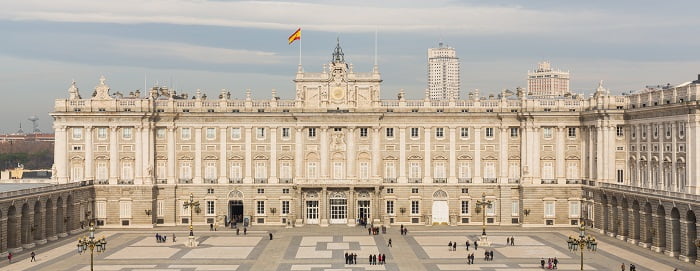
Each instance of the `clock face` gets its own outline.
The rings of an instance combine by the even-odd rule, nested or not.
[[[332,94],[333,99],[339,100],[344,98],[345,94],[345,90],[344,89],[340,87],[337,87],[333,89]]]

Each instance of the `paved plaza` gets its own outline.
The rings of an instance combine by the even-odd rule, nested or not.
[[[573,229],[552,229],[494,228],[488,231],[492,246],[487,248],[481,246],[475,251],[471,246],[468,253],[475,253],[475,264],[467,265],[465,259],[467,252],[464,242],[478,240],[481,231],[478,227],[420,226],[408,226],[408,235],[400,235],[398,227],[389,228],[386,234],[368,235],[367,230],[361,227],[334,226],[323,228],[316,226],[307,226],[299,228],[257,227],[249,229],[247,235],[238,235],[229,229],[214,232],[206,230],[195,230],[200,247],[192,249],[184,246],[187,235],[183,228],[161,228],[150,230],[106,230],[97,232],[96,237],[104,236],[108,239],[107,252],[95,255],[95,270],[122,271],[172,270],[189,271],[221,270],[334,271],[390,270],[540,270],[539,258],[558,257],[560,270],[579,270],[580,254],[568,251],[566,237],[576,234]],[[586,251],[584,255],[584,270],[620,270],[620,263],[635,263],[638,270],[697,270],[697,266],[679,261],[648,250],[593,233],[598,240],[598,251],[594,253]],[[65,239],[36,248],[38,262],[29,262],[30,249],[16,254],[10,266],[5,258],[0,266],[0,270],[90,270],[88,252],[78,256],[74,235]],[[368,255],[380,253],[387,255],[386,265],[368,265]],[[346,265],[344,259],[345,252],[357,254],[357,264]],[[483,261],[485,249],[494,250],[494,261]],[[167,242],[156,243],[155,232],[167,235]],[[506,238],[511,236],[515,237],[515,246],[505,245]],[[456,251],[451,251],[446,247],[450,241],[458,244]],[[388,238],[392,239],[393,247],[387,247]],[[273,233],[274,239],[269,241],[268,233]],[[177,237],[175,242],[171,241],[173,233]]]

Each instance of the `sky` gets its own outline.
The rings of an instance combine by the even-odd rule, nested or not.
[[[700,72],[700,15],[700,1],[650,1],[644,0],[596,1],[527,1],[387,0],[319,1],[135,0],[105,1],[85,0],[0,0],[0,123],[0,134],[18,131],[20,123],[25,131],[32,130],[28,117],[37,116],[40,130],[52,132],[50,114],[55,99],[67,97],[71,81],[75,80],[83,97],[89,96],[103,74],[112,90],[124,93],[160,84],[192,95],[198,88],[213,98],[223,89],[230,90],[234,98],[243,98],[246,89],[251,89],[253,98],[269,99],[273,88],[283,100],[295,97],[293,81],[297,68],[300,44],[303,70],[318,73],[329,60],[338,38],[347,59],[357,72],[370,72],[375,60],[375,36],[379,68],[383,79],[381,97],[394,99],[401,88],[409,99],[422,99],[427,85],[427,49],[442,42],[456,49],[461,63],[461,97],[478,88],[483,95],[526,86],[527,71],[534,69],[539,61],[548,60],[555,68],[571,72],[571,90],[580,93],[591,93],[601,80],[614,94],[640,89],[647,85],[674,84],[695,80]],[[287,39],[298,27],[302,28],[302,40],[289,46]]]

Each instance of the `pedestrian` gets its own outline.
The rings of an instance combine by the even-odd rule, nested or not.
[[[31,262],[36,262],[35,255],[36,255],[34,251],[32,251],[30,255],[31,257],[30,263]]]
[[[357,264],[357,254],[355,253],[353,253],[353,263],[356,264]]]
[[[270,231],[269,236],[269,240],[273,240],[273,235]]]
[[[467,240],[465,246],[466,246],[466,250],[469,251],[470,242],[471,241]]]
[[[636,266],[634,264],[630,264],[630,271],[636,271]]]
[[[623,263],[622,262],[620,269],[621,267],[621,271],[625,271],[625,269],[626,265]],[[676,271],[676,269],[673,270]]]
[[[173,232],[172,237],[173,242],[176,242],[176,237],[174,233]]]
[[[475,251],[478,250],[478,241],[474,241],[474,247]]]
[[[456,251],[456,249],[457,243],[455,242],[453,242],[452,246],[452,250],[455,251]]]
[[[452,249],[452,244],[451,240],[448,244],[448,250],[451,251]]]
[[[218,224],[214,224],[214,231],[217,231],[217,228]]]
[[[382,258],[383,264],[386,264],[386,255],[384,254],[382,254]]]
[[[553,262],[553,266],[556,270],[557,268],[558,262],[559,262],[557,258],[555,257],[552,262]]]
[[[545,267],[545,261],[542,257],[540,263],[541,264],[541,268],[544,269]]]
[[[389,238],[388,243],[388,247],[392,247],[392,240],[393,239]]]
[[[511,236],[510,241],[511,246],[514,246],[514,238],[515,237]]]
[[[372,227],[368,228],[368,235],[371,235],[372,233],[372,228],[370,228]]]
[[[372,265],[372,256],[370,253],[369,258],[369,264]]]
[[[210,231],[213,231],[214,226],[213,223],[210,223]]]
[[[10,264],[12,263],[12,256],[13,256],[11,252],[8,252],[8,256],[7,257]]]
[[[349,256],[347,252],[345,252],[345,264],[348,264],[349,262]]]
[[[241,228],[236,228],[236,235],[239,235],[240,229]]]
[[[244,227],[244,235],[247,235],[247,227]]]
[[[506,245],[510,245],[510,237],[507,237],[506,241]]]
[[[382,255],[380,254],[378,254],[378,262],[381,266],[382,262],[383,258],[382,260]]]

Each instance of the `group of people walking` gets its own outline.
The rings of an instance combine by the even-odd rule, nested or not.
[[[167,235],[161,235],[158,233],[156,233],[155,236],[157,243],[162,243],[166,242],[167,238]],[[172,237],[173,242],[175,242],[175,235],[173,232]]]
[[[346,251],[345,256],[345,264],[357,264],[357,254],[353,253],[347,253]]]
[[[407,229],[407,228],[402,225],[401,226],[400,231],[402,236],[403,235],[407,235],[408,230]]]
[[[493,260],[493,256],[494,256],[493,250],[486,250],[484,253],[484,259],[487,261],[491,261]]]
[[[542,269],[557,269],[558,262],[559,262],[557,258],[555,257],[553,258],[548,258],[546,262],[545,262],[544,258],[541,258],[540,264],[541,264]]]
[[[514,237],[512,236],[508,237],[507,237],[506,241],[506,245],[514,246],[515,245],[514,242]]]
[[[386,258],[385,254],[373,254],[369,255],[369,264],[372,265],[382,265],[386,263]]]

